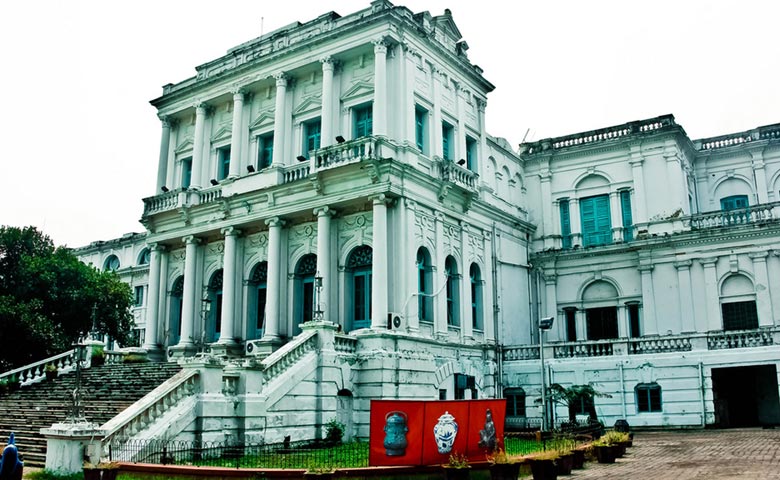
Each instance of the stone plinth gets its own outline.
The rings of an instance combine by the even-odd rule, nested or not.
[[[99,463],[101,443],[103,432],[98,425],[86,422],[80,423],[73,423],[65,422],[53,424],[50,428],[44,428],[39,432],[47,438],[47,448],[45,468],[58,473],[65,474],[81,472],[85,461],[95,464]]]

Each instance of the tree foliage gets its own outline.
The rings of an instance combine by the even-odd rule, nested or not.
[[[568,410],[569,421],[574,422],[576,419],[576,415],[579,410],[580,405],[584,405],[585,409],[592,419],[597,419],[594,400],[595,397],[612,397],[597,390],[591,385],[573,385],[569,387],[564,387],[560,384],[554,383],[548,388],[547,397],[550,401],[566,406]]]
[[[0,226],[0,346],[0,371],[24,365],[70,349],[73,342],[92,328],[94,310],[97,330],[110,336],[121,343],[127,343],[134,324],[129,309],[132,302],[132,293],[129,286],[120,281],[115,272],[102,272],[79,261],[68,248],[54,246],[50,238],[33,227],[23,228]]]

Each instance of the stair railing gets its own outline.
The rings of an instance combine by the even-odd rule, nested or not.
[[[179,372],[100,427],[103,432],[102,444],[104,449],[111,444],[123,443],[151,425],[184,398],[198,393],[200,383],[198,369],[186,369]]]
[[[276,378],[293,365],[308,352],[315,349],[317,345],[317,330],[306,330],[291,341],[283,346],[278,350],[274,352],[262,361],[264,383],[266,384]]]
[[[0,380],[9,379],[15,376],[22,385],[28,385],[36,383],[45,379],[45,370],[48,365],[54,365],[60,373],[66,372],[75,369],[76,361],[76,350],[74,349],[56,355],[6,372],[0,374]]]

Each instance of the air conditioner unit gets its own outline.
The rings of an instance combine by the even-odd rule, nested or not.
[[[390,330],[402,330],[406,328],[406,323],[404,318],[401,314],[397,313],[389,312],[388,314],[387,327]]]
[[[258,349],[257,340],[253,340],[255,341],[247,341],[245,346],[245,350],[246,354],[251,356],[259,354],[258,353]]]

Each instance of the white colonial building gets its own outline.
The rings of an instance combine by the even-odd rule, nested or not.
[[[520,146],[518,153],[505,140],[487,135],[484,114],[488,94],[494,87],[467,58],[467,46],[448,11],[437,17],[376,0],[366,9],[344,17],[332,12],[305,23],[295,23],[233,48],[224,56],[196,68],[197,76],[163,88],[163,95],[153,101],[163,126],[155,195],[145,199],[142,221],[148,231],[78,249],[82,260],[116,271],[134,287],[139,340],[150,353],[192,367],[159,394],[153,414],[139,406],[133,429],[115,433],[145,437],[264,440],[314,437],[329,418],[341,418],[352,435],[367,436],[370,398],[447,399],[507,396],[512,424],[540,417],[539,317],[556,317],[544,341],[548,380],[566,385],[591,383],[612,397],[596,399],[596,410],[607,423],[626,417],[631,425],[667,426],[779,422],[777,373],[780,308],[780,191],[780,125],[692,142],[671,115]]]

